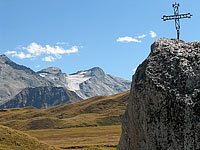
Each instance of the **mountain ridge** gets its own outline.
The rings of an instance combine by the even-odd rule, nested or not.
[[[37,74],[32,70],[29,68],[22,65],[19,65],[10,60],[6,55],[0,55],[0,104],[1,104],[7,101],[11,98],[12,98],[22,90],[27,87],[49,86],[54,84],[43,78]]]
[[[37,72],[35,72],[29,68],[22,65],[18,65],[11,60],[5,55],[0,55],[0,104],[3,108],[7,106],[8,108],[13,107],[15,103],[18,107],[22,107],[22,105],[27,106],[26,104],[32,100],[30,98],[28,101],[27,95],[29,98],[33,97],[27,93],[32,93],[32,95],[37,95],[37,93],[33,93],[31,89],[34,88],[41,89],[43,92],[42,87],[52,86],[57,87],[62,87],[70,91],[74,92],[82,99],[86,99],[90,97],[97,96],[106,96],[115,94],[123,92],[129,90],[131,85],[131,82],[118,77],[111,76],[106,74],[102,69],[98,67],[94,67],[90,69],[86,70],[79,71],[75,73],[69,74],[63,73],[61,69],[56,67],[51,67],[43,69]],[[42,95],[50,95],[53,93],[47,93],[45,94],[39,94]],[[45,106],[38,106],[39,109]],[[62,104],[62,100],[61,102],[56,104]]]
[[[35,74],[36,74],[33,70],[25,66],[16,64],[16,63],[12,61],[4,54],[2,55],[0,55],[0,63],[2,63],[3,65],[3,63],[8,65],[14,68],[14,69],[21,70],[22,70],[28,73]]]
[[[95,96],[106,96],[110,95],[115,94],[129,90],[131,85],[131,81],[125,80],[121,78],[106,74],[105,73],[100,67],[94,67],[90,69],[86,70],[82,70],[75,73],[68,74],[64,73],[62,73],[61,69],[54,67],[48,67],[50,68],[42,69],[43,70],[37,72],[39,75],[54,83],[54,85],[60,87],[64,87],[68,89],[77,93],[80,97],[84,99]],[[56,73],[52,70],[56,69],[57,71]]]
[[[71,91],[68,90],[62,87],[55,87],[49,86],[45,86],[43,87],[25,88],[13,98],[11,99],[7,102],[0,106],[0,109],[11,108],[21,108],[25,107],[32,106],[39,109],[44,108],[46,108],[63,104],[66,104],[82,100],[75,92]]]

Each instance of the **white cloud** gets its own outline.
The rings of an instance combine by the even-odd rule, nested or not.
[[[55,61],[55,58],[51,56],[47,56],[47,57],[42,58],[42,60],[47,62],[51,62]]]
[[[155,32],[151,31],[149,31],[150,36],[153,38],[157,37],[157,34]]]
[[[34,57],[30,54],[26,54],[23,52],[16,53],[18,52],[16,51],[8,51],[4,54],[11,55],[13,57],[17,57],[21,59],[27,58],[31,58]]]
[[[125,36],[127,37],[119,37],[117,40],[117,42],[132,42],[141,43],[142,41],[135,39],[131,37]]]
[[[27,58],[31,58],[36,57],[42,55],[53,55],[56,57],[50,56],[48,56],[44,58],[44,61],[55,61],[53,60],[62,58],[62,55],[67,54],[73,53],[77,53],[79,50],[77,46],[72,46],[72,47],[68,49],[64,49],[63,47],[59,46],[52,46],[48,45],[42,46],[36,43],[32,43],[26,47],[22,47],[21,45],[21,50],[24,50],[20,52],[14,51],[7,51],[6,54],[11,55],[13,57],[17,57],[22,59]],[[19,45],[18,48],[19,50]]]
[[[20,53],[13,54],[12,57],[17,57],[21,59],[27,58],[31,58],[34,57],[30,54],[25,54],[24,52],[20,52]]]
[[[137,37],[137,38],[141,39],[147,37],[145,36],[147,35],[143,34]]]
[[[59,55],[63,54],[76,53],[78,52],[78,47],[74,46],[70,49],[65,49],[60,46],[57,46],[53,47],[49,45],[46,45],[43,47],[40,45],[36,43],[32,43],[27,47],[23,47],[24,50],[28,50],[27,51],[35,56],[38,56],[42,54],[46,54]]]
[[[12,54],[16,54],[18,52],[14,51],[8,51],[4,54],[8,55]]]
[[[64,42],[57,42],[56,45],[68,45],[70,43]]]

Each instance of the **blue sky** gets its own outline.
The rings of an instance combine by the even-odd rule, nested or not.
[[[149,55],[150,50],[150,46],[155,40],[163,37],[172,38],[176,38],[176,31],[174,25],[174,21],[163,22],[161,19],[163,15],[169,15],[173,14],[172,4],[176,2],[180,2],[180,13],[193,13],[192,19],[185,19],[181,20],[181,39],[188,41],[198,41],[200,33],[199,27],[200,21],[199,0],[176,0],[178,1],[170,0],[92,0],[0,0],[0,54],[5,54],[15,62],[29,67],[35,71],[52,66],[61,68],[63,72],[69,74],[81,70],[85,70],[97,66],[101,67],[106,73],[124,78],[130,80],[134,73],[134,69]]]

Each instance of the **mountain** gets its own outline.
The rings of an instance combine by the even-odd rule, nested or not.
[[[31,69],[21,65],[19,65],[10,60],[6,55],[0,55],[0,104],[1,104],[12,98],[22,90],[25,88],[30,87],[49,86],[53,84],[40,76],[32,70]]]
[[[75,92],[71,91],[68,90],[62,87],[57,87],[47,86],[45,87],[26,88],[25,88],[18,94],[7,102],[0,106],[0,109],[5,108],[20,108],[30,106],[32,106],[40,109],[41,108],[46,108],[63,104],[66,104],[81,100],[81,99]]]
[[[125,92],[114,95],[108,96],[96,96],[88,99],[73,103],[69,104],[65,104],[45,109],[37,109],[33,107],[18,108],[8,109],[0,109],[0,124],[6,126],[19,130],[28,130],[51,129],[58,129],[78,127],[104,126],[109,125],[121,125],[121,116],[125,111],[130,92],[129,90]]]
[[[0,108],[9,108],[18,107],[33,106],[37,108],[44,108],[74,101],[100,95],[101,96],[105,96],[123,92],[129,90],[131,82],[120,78],[105,74],[101,68],[96,67],[89,70],[82,71],[72,74],[67,74],[63,73],[59,68],[54,67],[50,67],[42,70],[36,73],[31,69],[21,65],[19,65],[10,60],[6,55],[0,55]],[[57,94],[61,91],[62,95]]]
[[[54,83],[55,86],[60,87],[64,87],[68,89],[69,90],[76,92],[80,97],[84,99],[95,96],[106,96],[114,94],[123,92],[129,90],[131,86],[131,82],[120,78],[105,74],[103,70],[99,67],[95,67],[91,69],[82,71],[78,71],[77,73],[69,74],[62,73],[62,71],[58,68],[54,67],[50,67],[37,72],[37,73],[41,76],[53,83]]]
[[[151,53],[147,58],[138,68],[133,78],[131,90],[127,108],[122,120],[123,120],[122,129],[123,130],[118,147],[118,150],[194,150],[200,149],[200,123],[199,125],[200,117],[200,42],[191,42],[187,43],[181,40],[177,40],[175,39],[171,40],[163,38],[154,42],[151,47]]]
[[[0,124],[0,149],[3,150],[58,150],[58,149],[52,146],[50,146],[46,144],[40,142],[36,139],[22,132],[12,129],[8,127],[2,126]]]

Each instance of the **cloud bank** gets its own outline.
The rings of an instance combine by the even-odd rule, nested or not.
[[[20,47],[21,51],[7,51],[6,53],[7,55],[11,55],[12,57],[16,57],[21,59],[28,58],[34,58],[38,56],[49,55],[41,59],[44,61],[51,62],[56,60],[62,58],[62,55],[67,54],[74,53],[78,53],[79,50],[77,46],[72,46],[72,47],[68,49],[64,49],[63,47],[59,46],[52,46],[48,45],[42,46],[34,42],[25,47]],[[19,47],[16,48],[19,49]]]
[[[155,32],[151,31],[149,31],[150,36],[153,38],[157,37],[157,34]]]
[[[145,36],[147,35],[143,34],[137,37],[137,38],[141,39],[147,37]]]
[[[140,43],[141,41],[131,37],[127,36],[125,37],[119,37],[117,40],[117,42],[133,42]]]
[[[134,38],[130,36],[118,37],[119,38],[115,41],[120,42],[127,42],[125,43],[131,42],[140,43],[143,41],[140,39],[145,39],[143,38],[147,37],[148,34],[142,34],[138,36],[135,36]],[[152,39],[153,38],[157,37],[157,34],[153,31],[151,30],[149,31],[149,35]]]

